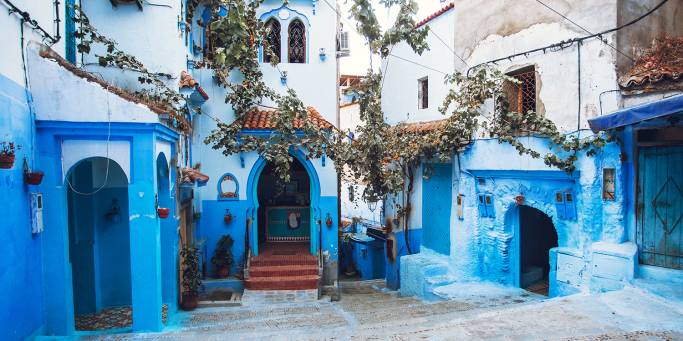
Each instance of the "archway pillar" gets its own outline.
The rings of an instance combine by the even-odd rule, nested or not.
[[[131,271],[133,326],[134,331],[159,331],[163,328],[162,317],[162,297],[160,223],[156,210],[156,160],[154,150],[154,136],[150,134],[136,137],[134,143],[136,152],[133,156],[133,180],[128,188],[129,200]]]
[[[43,276],[44,287],[49,287],[49,292],[44,292],[45,330],[45,335],[72,335],[75,331],[75,324],[73,298],[71,265],[69,257],[68,212],[66,197],[66,188],[63,184],[61,172],[53,171],[46,171],[39,190],[43,195],[43,213],[44,229],[40,236],[43,240],[42,246]],[[61,169],[61,150],[58,143],[54,143],[51,137],[40,140],[46,143],[38,143],[39,153],[37,169]]]

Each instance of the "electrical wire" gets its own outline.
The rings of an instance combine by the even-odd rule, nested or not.
[[[444,75],[448,75],[448,73],[438,70],[429,66],[427,66],[418,62],[393,54],[389,54],[389,56],[392,56],[401,60],[405,61],[432,71],[440,73]]]
[[[59,25],[57,25],[57,31],[54,37],[41,27],[38,22],[34,19],[32,19],[29,13],[20,9],[9,0],[3,0],[3,2],[8,9],[9,14],[16,13],[22,18],[23,22],[29,25],[34,31],[38,32],[41,36],[43,41],[50,41],[50,46],[56,44],[61,38],[59,30]],[[59,1],[55,1],[54,4],[57,7],[55,12],[57,16],[55,22],[60,23],[58,6]]]
[[[547,50],[554,51],[558,51],[568,47],[576,43],[586,40],[602,36],[603,35],[617,31],[632,25],[640,21],[654,12],[665,4],[669,0],[662,0],[660,3],[645,13],[627,23],[620,25],[620,26],[587,36],[567,40],[517,53],[484,62],[471,67],[467,71],[467,75],[473,69],[488,64],[495,64],[498,62],[506,60],[511,60],[516,57],[523,56],[527,57],[531,53],[541,52],[545,53]]]
[[[436,38],[448,49],[452,52],[454,56],[458,58],[466,67],[469,67],[468,63],[460,56],[456,53],[454,49],[449,46],[436,32],[436,31],[431,28],[431,26],[427,25],[428,28],[431,33],[433,33]]]
[[[561,13],[545,3],[540,0],[534,0],[551,11],[557,14],[574,25],[578,27],[590,35],[594,34],[581,25],[577,23]],[[601,36],[598,36],[598,39],[606,45],[611,48],[615,51],[626,57],[632,61],[636,61],[632,57],[626,54],[607,42],[606,39]]]
[[[84,196],[91,196],[96,194],[106,187],[108,184],[109,179],[110,161],[110,155],[111,129],[111,121],[110,96],[110,85],[108,85],[106,89],[107,99],[108,130],[107,136],[106,147],[106,158],[107,162],[106,166],[105,177],[101,186],[97,189],[91,192],[86,193],[76,190],[69,179],[69,175],[65,177],[65,181],[72,192],[79,195]],[[64,174],[64,169],[62,169],[62,174]],[[62,168],[64,164],[62,159]]]

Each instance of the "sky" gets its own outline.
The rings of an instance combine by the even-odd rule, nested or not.
[[[345,31],[349,31],[350,56],[341,58],[340,61],[340,74],[364,75],[370,66],[370,53],[363,37],[358,34],[355,28],[355,21],[348,18],[350,14],[351,0],[339,0],[339,4],[341,8],[342,19],[341,20]],[[398,10],[396,6],[387,10],[383,5],[379,4],[379,0],[372,0],[373,6],[379,21],[382,26],[383,31],[391,25]],[[449,3],[449,1],[433,0],[417,0],[419,6],[419,10],[415,21],[420,21]],[[379,57],[374,57],[372,64],[373,68],[377,70],[380,63]]]

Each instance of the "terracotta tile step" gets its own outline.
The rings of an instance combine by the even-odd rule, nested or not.
[[[251,260],[250,265],[253,266],[267,266],[290,265],[317,265],[317,258],[313,257],[298,258],[288,257],[274,257],[270,257],[264,258],[257,257]]]
[[[249,270],[249,277],[262,277],[285,276],[317,275],[319,271],[317,265],[281,265],[277,266],[252,266]]]
[[[317,289],[318,287],[319,276],[315,275],[305,275],[301,276],[285,276],[263,277],[251,277],[245,281],[245,288],[251,290],[294,290]]]

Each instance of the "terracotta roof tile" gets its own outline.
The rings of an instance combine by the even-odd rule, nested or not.
[[[444,126],[446,122],[446,119],[440,119],[442,120],[425,121],[421,122],[403,123],[399,125],[399,129],[404,132],[409,133],[413,133],[422,134],[429,133]]]
[[[668,80],[671,81],[683,81],[683,35],[676,38],[666,37],[658,39],[651,49],[647,50],[644,55],[637,60],[633,68],[625,74],[619,78],[619,85],[623,88],[627,89],[638,88],[646,88],[653,84]]]
[[[454,2],[450,2],[450,3],[443,7],[439,10],[433,13],[426,18],[420,21],[416,24],[416,28],[420,28],[422,26],[426,24],[430,21],[436,18],[450,10],[450,9],[454,8]]]
[[[275,124],[272,120],[273,116],[278,114],[278,111],[273,109],[261,109],[255,108],[246,114],[244,119],[242,129],[245,130],[270,130],[275,128]],[[313,107],[307,107],[308,114],[308,118],[313,121],[314,125],[320,129],[329,130],[334,129],[334,125],[328,121]],[[303,128],[303,122],[297,120],[294,125],[297,129]]]
[[[186,183],[193,183],[195,182],[204,183],[208,182],[209,178],[210,177],[206,175],[201,173],[197,170],[192,168],[182,168],[181,173],[181,182]]]

